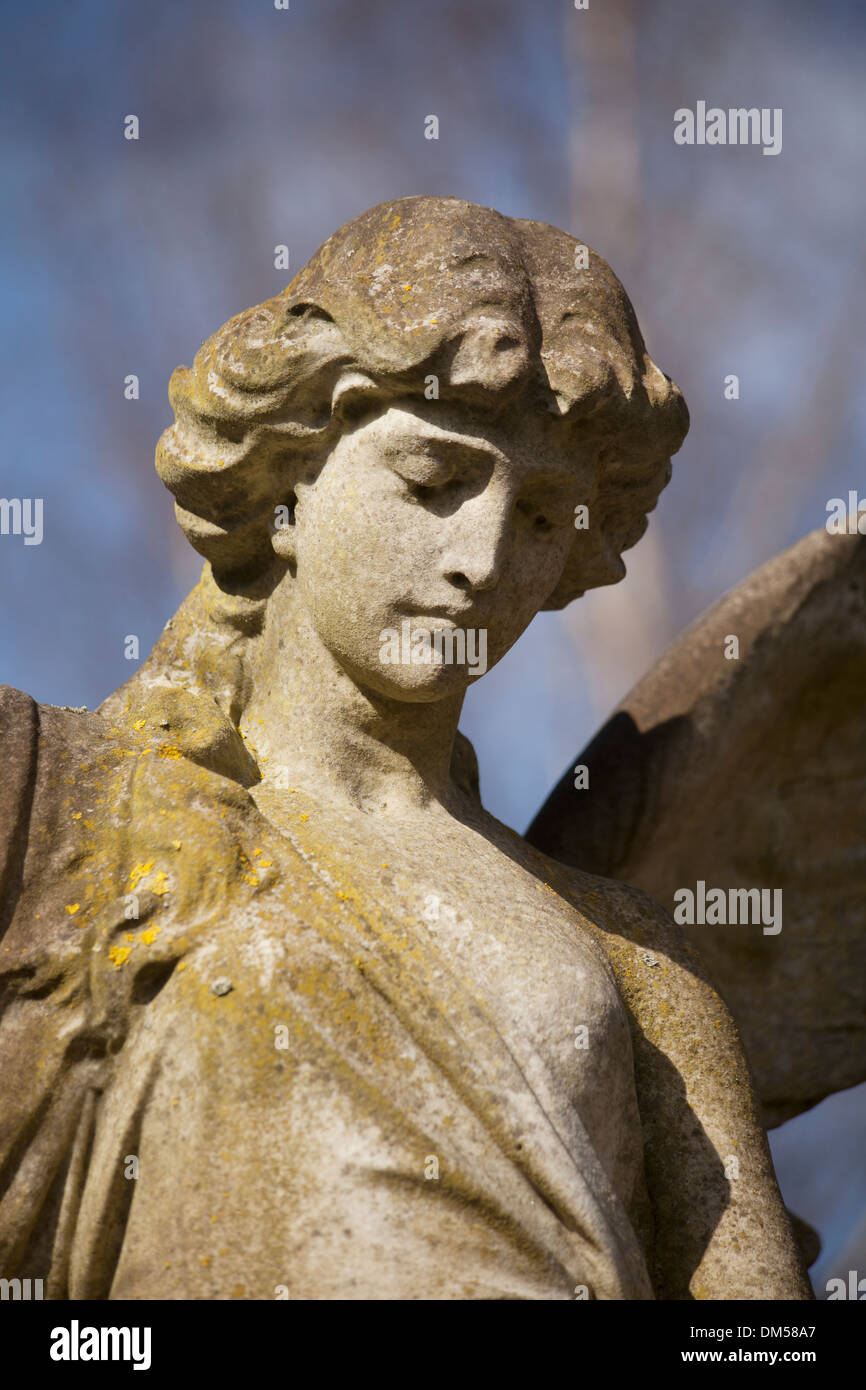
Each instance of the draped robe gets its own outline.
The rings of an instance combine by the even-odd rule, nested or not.
[[[243,786],[192,761],[170,743],[132,738],[96,715],[36,705],[26,694],[0,689],[4,777],[0,792],[0,998],[0,1276],[43,1278],[49,1298],[653,1298],[645,1258],[628,1209],[641,1177],[639,1157],[624,1178],[596,1143],[591,1115],[569,1101],[554,1111],[520,1065],[505,1031],[426,925],[327,878],[262,816]],[[577,953],[610,1020],[619,1070],[615,1097],[641,1148],[626,1014],[601,952],[586,946]]]

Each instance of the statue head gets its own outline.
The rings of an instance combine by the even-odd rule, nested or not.
[[[625,574],[621,554],[639,539],[688,427],[688,413],[679,390],[648,357],[630,301],[606,262],[574,238],[544,223],[515,219],[454,198],[412,197],[376,206],[334,233],[282,293],[228,321],[172,379],[169,392],[176,418],[157,446],[157,471],[175,496],[177,517],[190,541],[207,560],[198,613],[243,641],[255,635],[270,597],[292,585],[344,667],[375,682],[372,640],[404,614],[488,629],[493,665],[541,608],[558,609],[593,586],[614,582]],[[381,672],[387,688],[403,679],[405,698],[430,698],[447,687],[448,674]],[[361,626],[367,634],[364,652],[353,650]]]

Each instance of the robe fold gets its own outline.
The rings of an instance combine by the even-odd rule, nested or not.
[[[652,1288],[624,1193],[596,1149],[589,1120],[572,1104],[552,1113],[525,1074],[506,1035],[422,920],[407,919],[330,877],[272,827],[241,785],[191,761],[168,741],[137,740],[96,715],[37,705],[22,693],[0,687],[0,743],[4,756],[0,809],[0,1276],[44,1278],[47,1296],[55,1299],[296,1298],[652,1299]]]

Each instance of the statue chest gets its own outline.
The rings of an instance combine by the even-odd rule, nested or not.
[[[645,1271],[632,1220],[643,1190],[642,1147],[627,1019],[606,959],[572,908],[530,874],[500,874],[491,893],[478,893],[457,859],[434,856],[432,875],[391,851],[390,860],[344,848],[324,865],[307,842],[303,859],[250,908],[227,914],[196,944],[129,1037],[102,1110],[80,1248],[79,1297],[90,1288],[85,1232],[104,1226],[109,1179],[127,1151],[140,1160],[117,1265],[111,1277],[112,1296],[260,1297],[352,1297],[376,1287],[381,1297],[568,1297],[582,1284],[599,1297],[646,1297]]]
[[[475,1011],[507,1050],[566,1143],[576,1151],[589,1139],[615,1190],[628,1202],[642,1185],[642,1138],[634,1079],[629,1020],[610,965],[585,918],[546,883],[483,838],[464,831],[425,835],[420,843],[411,835],[357,834],[353,825],[318,837],[315,815],[293,828],[293,841],[302,849],[324,897],[344,909],[361,934],[368,931],[388,945],[398,971],[404,971],[407,1006],[420,1014],[430,1006],[443,1010],[443,1024],[451,1009]],[[405,988],[397,976],[395,993]]]

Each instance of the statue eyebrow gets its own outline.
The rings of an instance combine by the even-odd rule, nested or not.
[[[398,465],[401,458],[421,454],[427,454],[434,458],[443,454],[459,454],[473,456],[488,465],[491,461],[503,460],[507,463],[514,463],[494,445],[475,437],[447,433],[437,434],[430,433],[412,434],[408,433],[389,438],[383,446],[382,455],[389,466]],[[577,480],[573,469],[566,467],[541,469],[524,476],[520,482],[520,488],[530,490],[541,487],[571,488]]]
[[[390,438],[383,447],[383,455],[388,459],[398,459],[402,455],[429,449],[434,453],[438,450],[459,452],[478,456],[486,462],[505,457],[495,446],[474,438],[450,434],[431,434],[424,433],[419,436],[407,434]]]

